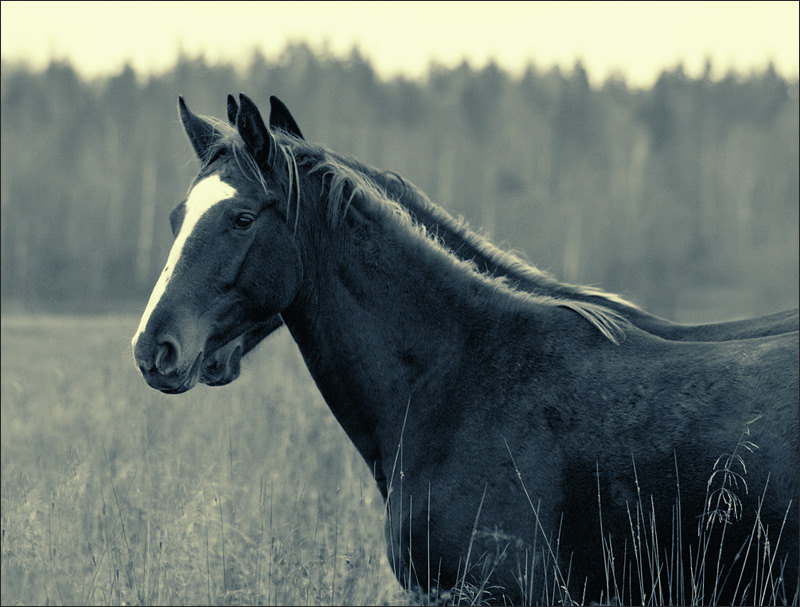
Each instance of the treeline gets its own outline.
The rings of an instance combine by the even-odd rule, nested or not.
[[[143,305],[167,255],[171,239],[166,215],[183,196],[197,166],[177,117],[176,98],[181,93],[196,112],[224,117],[226,93],[244,91],[266,109],[269,94],[278,95],[291,109],[307,137],[377,167],[395,170],[425,190],[432,198],[501,244],[515,249],[564,280],[595,284],[624,294],[654,311],[671,317],[711,300],[718,314],[757,313],[798,304],[798,83],[786,81],[771,68],[744,77],[732,73],[721,80],[688,77],[680,68],[663,73],[651,90],[635,90],[615,78],[593,89],[580,62],[569,72],[531,68],[516,79],[494,64],[475,70],[465,63],[453,69],[432,65],[424,81],[381,80],[357,50],[345,59],[322,55],[303,45],[293,45],[273,62],[256,53],[247,66],[215,65],[184,56],[164,75],[142,76],[128,67],[114,77],[86,81],[66,63],[52,63],[44,72],[2,63],[2,297],[27,308],[96,309]]]

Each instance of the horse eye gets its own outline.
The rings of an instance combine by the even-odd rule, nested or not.
[[[249,213],[240,213],[237,217],[234,222],[234,228],[236,229],[243,230],[249,228],[255,220],[253,214]]]

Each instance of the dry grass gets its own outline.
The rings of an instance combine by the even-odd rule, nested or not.
[[[137,322],[136,318],[15,317],[2,319],[2,603],[9,604],[376,604],[406,602],[385,558],[382,500],[363,462],[319,396],[286,332],[256,354],[240,380],[225,388],[199,387],[182,396],[165,396],[147,387],[132,362],[129,341]]]
[[[719,605],[722,587],[734,583],[731,605],[797,605],[800,598],[800,578],[785,569],[787,554],[798,549],[785,539],[786,524],[791,508],[797,508],[796,504],[789,503],[779,527],[770,529],[761,519],[761,509],[770,484],[765,482],[756,512],[746,512],[739,495],[749,491],[746,477],[747,471],[742,452],[752,452],[759,447],[749,439],[751,422],[745,424],[742,436],[730,454],[720,456],[709,474],[703,512],[696,517],[697,525],[694,529],[682,528],[681,516],[680,475],[675,461],[676,494],[671,520],[657,519],[652,497],[641,493],[635,463],[631,461],[638,498],[626,506],[630,537],[614,539],[603,530],[603,506],[600,500],[600,473],[597,469],[599,526],[602,539],[602,560],[605,572],[605,590],[599,598],[600,604],[621,605]],[[564,560],[551,546],[559,544],[557,536],[554,542],[543,541],[541,552],[545,596],[541,598],[528,593],[526,603],[558,605],[594,603],[598,598],[570,594],[568,587],[576,589],[575,580],[569,585],[570,572],[563,569]],[[738,552],[732,561],[726,559],[732,540],[726,538],[729,525],[745,524],[750,521],[749,540],[742,546],[734,546]],[[514,465],[533,513],[538,513],[525,488],[524,476]],[[669,529],[669,542],[658,545],[665,529]],[[729,585],[726,595],[732,596]]]

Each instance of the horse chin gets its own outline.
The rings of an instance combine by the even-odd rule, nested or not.
[[[160,381],[151,383],[150,385],[164,393],[169,394],[181,394],[193,388],[198,382],[200,376],[203,358],[203,354],[201,351],[196,358],[188,372],[182,377],[176,376],[177,381],[173,381],[171,376],[169,379],[161,378]]]
[[[205,384],[213,387],[226,385],[232,382],[239,377],[241,369],[242,350],[241,346],[237,346],[223,364],[217,357],[219,350],[204,360],[199,380]]]

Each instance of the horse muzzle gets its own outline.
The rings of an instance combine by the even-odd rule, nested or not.
[[[138,334],[134,339],[133,349],[136,363],[145,380],[151,387],[169,394],[179,394],[191,389],[199,380],[202,367],[203,357],[202,350],[193,357],[188,359],[179,339],[168,335],[164,335],[154,339],[144,334]]]

